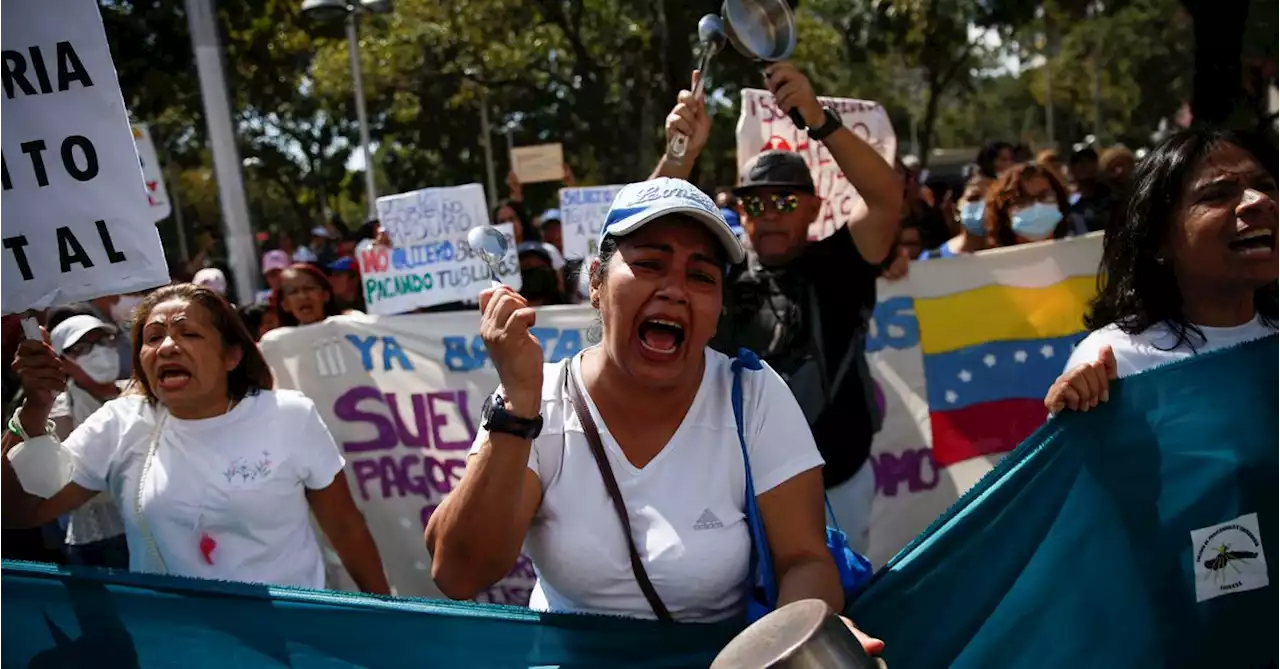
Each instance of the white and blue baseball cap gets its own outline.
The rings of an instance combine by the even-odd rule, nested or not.
[[[738,237],[731,228],[712,199],[695,186],[681,179],[662,177],[624,186],[617,194],[608,212],[601,233],[601,243],[607,236],[622,237],[638,230],[647,223],[671,214],[681,214],[703,223],[712,232],[725,248],[730,263],[737,264],[745,261],[746,253]]]

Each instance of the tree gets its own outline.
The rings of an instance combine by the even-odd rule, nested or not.
[[[889,57],[888,64],[895,65],[901,74],[895,79],[907,82],[908,89],[918,86],[923,106],[918,134],[922,162],[926,164],[933,141],[934,127],[945,95],[968,86],[976,71],[984,67],[988,57],[984,43],[969,36],[970,25],[982,22],[984,5],[966,0],[865,0],[854,2],[843,0],[816,0],[812,4],[813,10],[842,33],[849,54],[857,61]]]

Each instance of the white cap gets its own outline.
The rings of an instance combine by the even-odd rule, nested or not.
[[[226,295],[227,289],[227,281],[224,273],[219,268],[203,268],[196,272],[192,280],[193,284],[204,286],[224,296]]]
[[[601,241],[608,236],[621,237],[636,231],[649,222],[670,214],[682,214],[701,222],[714,234],[726,250],[730,263],[737,264],[745,260],[745,252],[737,236],[726,221],[713,200],[699,189],[685,180],[663,177],[624,186],[617,194],[608,212],[601,233]]]
[[[74,345],[85,335],[93,330],[102,329],[112,333],[117,332],[117,328],[92,315],[80,314],[68,318],[57,325],[50,333],[50,340],[51,346],[56,354],[62,355],[64,351]]]

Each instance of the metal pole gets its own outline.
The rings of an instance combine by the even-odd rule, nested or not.
[[[189,249],[187,235],[178,192],[178,179],[171,179],[169,191],[170,198],[177,234],[181,259],[185,262],[190,259]]]
[[[201,93],[219,192],[219,199],[225,227],[225,240],[230,268],[234,274],[238,303],[251,304],[261,281],[245,196],[232,113],[223,70],[222,53],[212,0],[185,0],[185,4],[200,83]]]
[[[495,208],[497,200],[495,167],[492,143],[492,135],[488,111],[487,87],[480,86],[480,117],[482,129],[482,135],[481,139],[485,162],[487,182],[488,205],[491,210]]]
[[[362,69],[358,38],[358,8],[348,12],[347,21],[347,30],[350,64],[353,82],[354,94],[363,154],[366,163],[365,174],[365,181],[368,210],[368,218],[372,219],[377,217],[376,206],[377,193],[374,175],[374,168],[362,73]]]

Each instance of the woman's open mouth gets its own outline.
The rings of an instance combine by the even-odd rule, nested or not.
[[[638,330],[640,344],[643,351],[653,354],[657,357],[664,357],[673,355],[677,352],[685,337],[685,329],[683,325],[676,321],[663,318],[650,318],[641,323]]]
[[[1229,249],[1237,255],[1247,258],[1270,258],[1276,250],[1276,234],[1275,230],[1264,228],[1252,228],[1237,232],[1236,237],[1228,243]]]
[[[162,363],[157,369],[156,376],[158,388],[170,392],[182,389],[192,380],[192,373],[183,365],[176,363]]]

